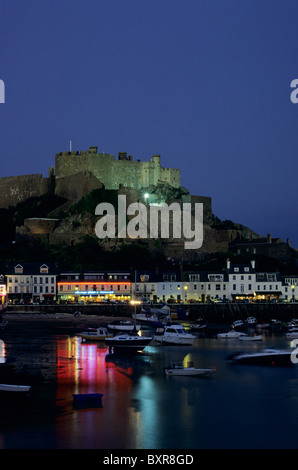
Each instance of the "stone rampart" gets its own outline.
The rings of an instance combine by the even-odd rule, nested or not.
[[[4,177],[0,178],[0,192],[1,196],[0,201],[0,208],[7,208],[11,206],[14,206],[20,202],[22,202],[32,197],[39,197],[49,192],[51,188],[51,182],[50,178],[45,178],[40,174],[32,174],[28,175],[24,175],[8,177]]]
[[[55,168],[56,182],[58,183],[59,179],[69,177],[75,174],[87,171],[91,173],[103,184],[106,189],[119,189],[120,186],[137,189],[164,182],[176,188],[180,187],[180,169],[160,167],[160,155],[155,155],[148,161],[133,160],[132,156],[128,156],[123,152],[119,153],[117,161],[114,155],[97,152],[97,147],[90,147],[88,151],[79,151],[61,152],[56,154],[55,163]]]

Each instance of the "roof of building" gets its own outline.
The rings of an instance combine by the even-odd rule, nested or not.
[[[18,263],[10,263],[7,267],[6,272],[6,276],[11,275],[17,274],[32,275],[45,274],[54,275],[58,275],[59,270],[56,264],[52,262],[22,262]],[[41,268],[48,268],[48,272],[41,272]],[[23,268],[21,272],[16,272],[16,268]]]

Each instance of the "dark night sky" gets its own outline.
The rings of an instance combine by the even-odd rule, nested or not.
[[[73,150],[87,150],[91,144],[108,153],[128,152],[135,159],[148,160],[154,154],[160,154],[162,167],[180,167],[182,184],[194,194],[213,197],[213,213],[222,219],[230,219],[248,226],[259,234],[290,239],[292,245],[298,248],[297,208],[298,105],[290,101],[291,80],[298,78],[298,0],[25,0],[0,0],[1,78],[5,83],[5,104],[0,104],[0,127],[1,177],[41,172],[46,177],[57,152],[68,150],[71,139]]]

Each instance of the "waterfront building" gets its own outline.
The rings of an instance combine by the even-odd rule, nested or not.
[[[183,282],[182,273],[178,270],[173,270],[171,271],[166,271],[160,274],[159,278],[159,282],[157,284],[157,296],[161,301],[166,302],[187,302],[188,298],[188,284]]]
[[[297,300],[298,296],[298,275],[287,275],[282,277],[282,297],[285,301],[289,301],[294,302]]]
[[[154,271],[149,270],[147,271],[136,271],[134,274],[134,280],[132,289],[133,299],[140,301],[145,303],[150,301],[157,302],[158,300],[158,285],[159,275]]]
[[[0,306],[1,306],[6,303],[7,297],[7,292],[6,287],[5,276],[4,275],[0,275]]]
[[[255,262],[253,259],[250,264],[232,264],[228,258],[226,265],[226,270],[228,275],[229,285],[229,298],[236,300],[243,300],[244,298],[248,299],[254,297],[256,278],[255,266]]]
[[[7,294],[8,302],[17,303],[25,303],[25,304],[37,302],[51,302],[56,300],[56,292],[58,269],[54,263],[24,262],[26,263],[17,263],[9,265],[6,272]]]
[[[81,273],[77,271],[65,271],[60,274],[57,286],[57,295],[59,303],[97,303],[111,301],[126,302],[131,299],[131,274],[127,271],[120,272],[116,271],[88,271]]]
[[[135,299],[145,302],[151,301],[152,302],[182,302],[187,301],[187,286],[182,280],[182,276],[180,271],[172,270],[161,272],[147,271],[137,271],[135,275],[135,280],[133,290]]]
[[[283,300],[289,302],[297,301],[298,293],[298,275],[281,276],[278,272],[257,271],[255,261],[244,264],[232,264],[228,259],[225,268],[216,270],[207,270],[187,271],[177,268],[166,270],[141,270],[134,272],[109,270],[87,271],[65,271],[59,272],[57,266],[53,263],[19,263],[11,264],[0,282],[0,304],[5,302],[26,304],[33,303],[76,303],[81,304],[111,302],[129,302],[133,300],[156,303],[174,303],[172,304],[199,302],[243,301],[250,302]],[[3,282],[5,277],[7,285]]]
[[[227,273],[219,270],[217,271],[207,271],[191,272],[185,273],[186,277],[188,280],[187,286],[188,296],[189,301],[194,301],[203,302],[211,300],[225,300],[229,298],[229,286]]]
[[[258,300],[278,300],[282,293],[282,280],[279,273],[275,272],[257,272],[256,274],[255,299]]]

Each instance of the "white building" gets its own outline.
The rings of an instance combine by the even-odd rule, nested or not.
[[[287,276],[283,276],[282,281],[282,298],[287,301],[297,301],[298,297],[298,276],[296,275],[289,275]]]
[[[57,270],[53,262],[45,264],[39,263],[20,263],[16,264],[10,265],[6,273],[8,301],[26,303],[42,301],[51,301],[56,299]]]
[[[249,297],[254,296],[256,280],[255,265],[255,261],[253,261],[249,264],[231,264],[230,260],[227,260],[227,264],[226,266],[228,275],[229,291],[229,298],[233,299],[239,297]]]

